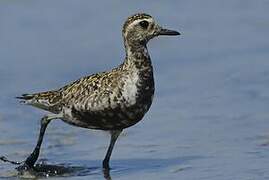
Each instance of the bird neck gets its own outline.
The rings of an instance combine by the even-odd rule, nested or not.
[[[126,58],[125,59],[124,64],[129,65],[134,65],[138,68],[142,66],[150,66],[151,68],[151,61],[150,56],[147,49],[146,43],[136,42],[129,43],[125,41]]]

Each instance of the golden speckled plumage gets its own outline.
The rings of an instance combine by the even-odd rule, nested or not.
[[[31,94],[25,94],[19,98],[25,103],[45,110],[55,114],[45,116],[41,121],[41,129],[37,145],[33,152],[27,159],[21,168],[32,168],[38,157],[40,148],[47,125],[53,119],[60,119],[67,123],[77,126],[92,129],[110,130],[111,134],[111,140],[110,145],[103,163],[103,168],[109,168],[109,161],[112,150],[118,136],[122,130],[135,124],[140,121],[149,109],[151,105],[154,93],[154,86],[153,69],[148,51],[146,45],[149,40],[160,35],[179,35],[178,32],[161,28],[150,15],[139,13],[128,18],[124,24],[123,29],[123,35],[126,52],[126,57],[123,63],[112,70],[87,76],[56,90]]]

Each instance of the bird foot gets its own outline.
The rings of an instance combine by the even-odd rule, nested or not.
[[[28,171],[34,167],[32,167],[30,166],[24,162],[23,164],[15,168],[20,172],[27,171]]]

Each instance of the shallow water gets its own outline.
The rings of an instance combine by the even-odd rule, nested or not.
[[[140,123],[128,129],[120,136],[113,153],[111,163],[112,169],[110,173],[111,179],[186,179],[227,180],[241,179],[248,180],[269,178],[268,166],[269,162],[269,105],[269,43],[268,38],[269,26],[268,1],[233,0],[219,1],[154,1],[140,2],[112,1],[58,1],[8,1],[2,0],[0,6],[0,155],[5,155],[14,160],[23,161],[34,147],[39,129],[39,120],[45,112],[26,106],[20,105],[13,97],[26,92],[42,91],[59,87],[82,76],[114,67],[122,61],[124,53],[120,31],[123,21],[131,14],[142,11],[152,14],[159,23],[182,32],[182,37],[161,37],[150,42],[149,47],[155,70],[156,94],[151,110]],[[101,163],[110,137],[105,133],[72,127],[56,120],[50,124],[44,141],[39,162],[41,170],[50,170],[50,172],[18,175],[14,165],[0,163],[0,179],[18,177],[43,178],[50,174],[51,179],[93,179],[110,178],[102,172]]]

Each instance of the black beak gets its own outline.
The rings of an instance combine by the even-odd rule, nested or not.
[[[180,35],[180,33],[176,31],[172,30],[166,29],[161,28],[158,34],[159,35],[167,35],[171,36]]]

